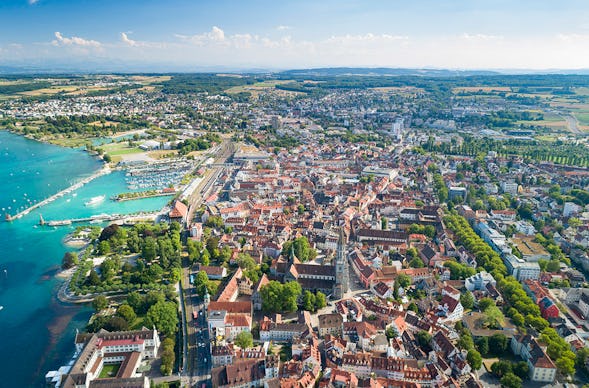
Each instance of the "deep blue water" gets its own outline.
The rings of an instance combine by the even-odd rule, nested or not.
[[[92,310],[87,306],[63,304],[56,300],[55,296],[60,283],[54,276],[67,249],[62,243],[63,237],[75,227],[50,228],[37,226],[40,213],[47,220],[84,217],[104,213],[128,213],[144,210],[158,210],[169,200],[164,197],[124,202],[114,202],[107,199],[114,194],[129,191],[125,185],[123,172],[116,172],[99,178],[72,193],[13,222],[4,222],[4,213],[16,213],[20,207],[43,199],[90,175],[101,168],[101,162],[83,151],[63,148],[32,141],[0,130],[0,181],[3,185],[0,195],[0,208],[2,215],[0,222],[0,306],[4,307],[0,312],[0,386],[15,387],[42,386],[45,373],[62,365],[72,355],[75,328],[83,328]],[[93,207],[87,207],[83,204],[92,197],[106,194],[107,200]]]

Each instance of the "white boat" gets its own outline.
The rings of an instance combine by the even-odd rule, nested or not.
[[[92,197],[88,202],[85,202],[85,206],[91,206],[96,205],[100,203],[105,200],[105,195],[101,195],[101,196]]]
[[[0,310],[1,310],[5,307],[2,306],[0,306]]]

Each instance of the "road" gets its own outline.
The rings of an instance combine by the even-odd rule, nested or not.
[[[579,123],[577,119],[577,118],[572,115],[564,116],[564,117],[567,123],[567,125],[570,131],[575,134],[582,134],[583,132],[578,127]]]
[[[183,352],[185,356],[181,377],[184,384],[191,387],[196,386],[200,388],[203,383],[210,388],[210,372],[212,361],[210,353],[210,341],[205,307],[203,301],[194,294],[194,289],[190,282],[191,264],[187,258],[184,258],[180,297],[184,300],[182,312],[183,336]],[[199,208],[208,195],[212,195],[211,190],[225,167],[219,166],[213,166],[207,170],[202,180],[188,199],[190,206],[187,220],[192,221],[195,210]],[[229,141],[225,141],[219,146],[219,150],[213,164],[222,165],[233,155],[233,144]]]

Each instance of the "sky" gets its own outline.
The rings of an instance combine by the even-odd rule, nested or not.
[[[92,68],[167,71],[210,69],[244,70],[251,69],[282,69],[349,66],[360,67],[475,69],[589,69],[589,0],[296,0],[213,0],[0,0],[0,66],[31,66],[48,70],[61,66]]]

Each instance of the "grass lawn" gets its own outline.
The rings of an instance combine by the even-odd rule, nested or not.
[[[102,370],[99,376],[99,378],[110,378],[115,377],[121,365],[122,364],[119,363],[115,364],[108,364],[104,365]]]
[[[138,316],[133,322],[133,323],[129,325],[129,330],[137,330],[141,329],[144,325],[145,317],[141,316]]]
[[[101,146],[107,154],[108,154],[112,157],[117,156],[130,154],[143,153],[144,151],[139,148],[135,147],[129,147],[128,142],[122,142],[118,143],[112,143]]]
[[[580,124],[583,125],[589,125],[589,112],[587,111],[582,111],[578,113],[574,113],[575,117],[578,119]]]

